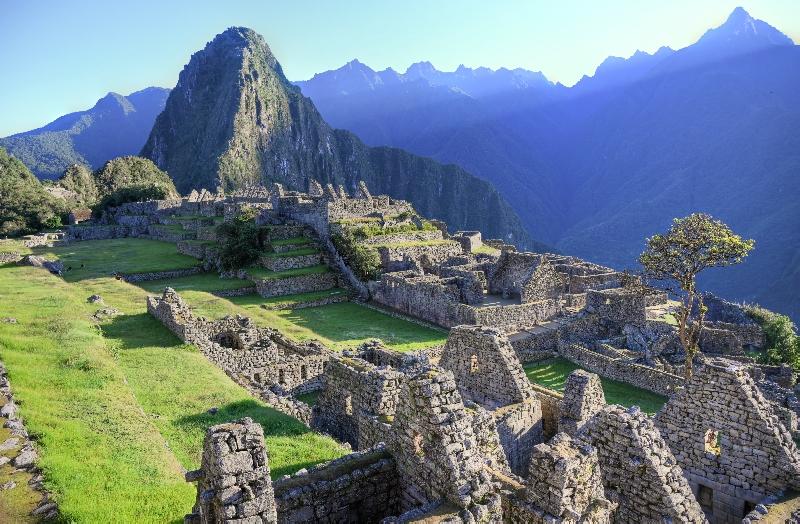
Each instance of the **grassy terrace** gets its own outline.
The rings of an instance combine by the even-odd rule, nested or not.
[[[626,407],[637,405],[646,413],[654,414],[663,406],[667,398],[629,384],[601,377],[604,392],[606,400],[609,404],[619,404]],[[580,367],[562,357],[545,362],[526,365],[525,370],[528,377],[532,382],[556,391],[562,392],[568,375]]]
[[[304,248],[296,249],[284,252],[273,252],[267,253],[263,256],[270,258],[281,258],[320,254],[320,250],[309,246],[309,248]]]
[[[451,244],[456,244],[456,242],[452,240],[440,239],[442,240],[422,240],[416,241],[394,242],[368,244],[368,247],[375,248],[380,248],[382,247],[391,248],[433,246]]]
[[[292,238],[276,240],[271,241],[270,244],[274,246],[280,246],[303,245],[308,244],[312,242],[309,238],[303,237],[294,237]]]
[[[322,264],[303,268],[280,271],[272,271],[259,267],[249,267],[246,272],[249,278],[253,280],[261,280],[280,279],[290,277],[302,276],[312,274],[328,273],[330,269],[327,265]]]
[[[191,506],[195,496],[194,487],[182,480],[182,471],[198,466],[204,432],[208,425],[249,415],[265,427],[273,475],[277,476],[342,455],[345,451],[329,438],[311,432],[301,424],[254,399],[192,347],[182,344],[144,309],[146,290],[111,277],[112,271],[137,272],[173,269],[194,261],[175,252],[175,245],[147,240],[125,239],[83,242],[52,249],[34,249],[36,253],[62,257],[72,267],[63,280],[35,267],[0,266],[0,317],[15,317],[18,324],[0,323],[0,358],[5,362],[29,430],[38,438],[48,488],[54,492],[66,522],[178,522]],[[30,510],[25,490],[20,486],[0,497],[0,515],[14,518]],[[88,319],[98,306],[86,303],[87,296],[100,293],[106,304],[124,313],[99,326]],[[0,479],[8,478],[10,466],[0,467]],[[214,416],[207,412],[212,406],[220,409]]]

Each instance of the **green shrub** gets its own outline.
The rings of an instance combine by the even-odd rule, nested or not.
[[[263,251],[262,236],[262,230],[255,223],[256,210],[246,207],[233,221],[220,224],[217,228],[217,233],[221,246],[219,253],[219,262],[222,269],[228,271],[241,269],[249,266],[256,262]]]
[[[42,229],[61,226],[60,216],[66,212],[66,204],[64,200],[51,195],[23,163],[0,148],[0,236],[8,235],[13,236],[36,232]]]
[[[766,362],[773,365],[788,364],[795,370],[800,370],[800,337],[798,337],[796,327],[788,316],[779,314],[758,306],[747,307],[746,313],[760,325],[765,334]]]
[[[347,230],[342,234],[334,235],[332,239],[334,245],[340,254],[354,272],[358,278],[365,281],[377,278],[380,273],[380,259],[376,250],[359,243],[359,241],[351,231]]]

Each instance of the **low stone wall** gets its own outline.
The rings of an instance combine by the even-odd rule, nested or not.
[[[684,378],[646,366],[606,356],[576,344],[560,344],[559,349],[559,355],[587,370],[605,377],[627,383],[655,393],[667,396],[671,395],[684,385]]]
[[[98,240],[121,238],[132,236],[132,232],[131,227],[119,225],[77,225],[68,227],[68,238],[75,241]],[[143,234],[146,230],[142,230],[139,234]]]
[[[561,416],[561,404],[563,400],[563,394],[532,383],[532,387],[535,396],[540,402],[542,414],[542,426],[543,436],[546,441],[551,438],[558,432],[559,420]]]
[[[7,253],[0,253],[0,265],[19,262],[24,257],[18,253],[14,252],[9,252]]]
[[[203,271],[200,266],[178,270],[173,270],[154,272],[140,273],[126,274],[122,275],[123,280],[130,283],[175,278],[183,277],[198,274]]]
[[[553,326],[551,327],[539,327],[534,330],[520,332],[509,338],[511,343],[521,362],[525,363],[541,361],[558,353],[558,346],[560,339],[559,326]]]
[[[398,474],[394,460],[382,444],[370,449],[348,455],[330,462],[276,480],[273,484],[279,523],[322,522],[378,523],[385,517],[397,511],[398,503]]]
[[[207,258],[210,245],[196,241],[184,240],[177,242],[177,249],[178,253],[193,257],[194,258],[202,260]]]
[[[37,520],[41,519],[48,521],[56,518],[59,512],[56,503],[50,499],[50,495],[44,488],[42,474],[37,466],[38,456],[33,441],[24,424],[13,398],[11,386],[5,366],[0,361],[0,421],[5,421],[1,426],[9,430],[8,437],[5,441],[0,442],[0,467],[9,464],[14,468],[27,471],[32,475],[29,485],[40,498],[37,505],[32,514]],[[6,490],[23,489],[17,487],[13,480],[0,487],[0,493]]]
[[[428,261],[433,263],[443,261],[452,256],[458,255],[462,253],[462,248],[460,243],[454,241],[443,244],[423,245],[409,245],[383,246],[376,248],[380,257],[382,267],[388,271],[401,270],[405,269],[407,259],[419,260],[425,257]]]
[[[224,290],[213,291],[210,293],[221,298],[243,296],[257,293],[256,292],[256,287],[254,286],[241,287],[243,288]]]
[[[326,273],[318,273],[278,279],[271,279],[255,280],[256,290],[258,294],[265,298],[309,292],[327,290],[337,286],[337,282],[336,275],[330,271]]]
[[[558,300],[549,299],[540,301],[522,304],[473,308],[472,306],[466,323],[496,327],[509,332],[515,332],[554,319],[563,313]]]
[[[264,267],[272,271],[282,271],[294,269],[299,269],[317,265],[321,263],[322,259],[320,252],[312,254],[293,256],[262,256],[259,263]]]

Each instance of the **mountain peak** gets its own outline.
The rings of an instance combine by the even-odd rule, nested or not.
[[[743,7],[736,7],[730,14],[724,23],[718,27],[709,30],[698,40],[697,45],[707,48],[716,47],[723,51],[750,52],[763,48],[778,45],[794,45],[794,41],[774,27],[763,21],[752,17]]]

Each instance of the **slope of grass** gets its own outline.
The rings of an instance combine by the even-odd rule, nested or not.
[[[85,292],[62,281],[43,270],[29,267],[0,267],[0,317],[10,316],[18,320],[17,324],[0,324],[0,356],[7,366],[14,389],[29,430],[37,437],[42,453],[40,464],[45,472],[48,488],[54,492],[66,521],[107,522],[113,517],[119,521],[166,522],[176,519],[191,505],[193,488],[182,480],[180,464],[167,449],[163,437],[141,409],[126,381],[124,373],[108,350],[100,332],[87,320],[91,308],[85,302]]]
[[[653,414],[657,412],[667,400],[667,398],[629,384],[606,378],[601,376],[601,381],[607,403],[612,404],[617,404],[627,407],[637,405],[646,413]],[[568,375],[573,371],[580,368],[572,362],[562,358],[525,366],[526,375],[532,382],[562,393]]]
[[[202,292],[187,291],[182,295],[194,310],[195,314],[212,318],[220,318],[226,315],[240,314],[251,317],[258,325],[275,328],[297,341],[317,339],[334,349],[352,348],[370,339],[380,339],[388,346],[399,351],[411,351],[442,344],[446,341],[447,331],[433,329],[391,316],[355,303],[345,302],[316,307],[293,310],[265,310],[259,306],[266,300],[258,296],[250,295],[222,299]]]
[[[20,324],[0,324],[0,357],[5,361],[30,429],[39,437],[48,487],[55,493],[68,522],[167,522],[180,520],[194,501],[194,486],[183,481],[182,470],[197,467],[206,426],[248,415],[264,426],[273,472],[276,476],[343,455],[345,451],[331,439],[312,432],[295,420],[274,410],[250,396],[192,347],[181,344],[167,329],[146,313],[143,289],[106,275],[102,259],[113,258],[117,249],[130,249],[128,241],[147,251],[162,249],[160,242],[130,239],[122,241],[98,241],[88,250],[80,243],[38,252],[67,257],[81,269],[66,273],[71,285],[43,270],[29,267],[0,267],[0,317],[16,317]],[[124,312],[98,328],[87,319],[98,306],[85,302],[90,294],[100,294],[107,305]],[[153,262],[134,251],[125,265],[127,271],[151,270]],[[218,407],[216,415],[207,413],[210,407]]]
[[[35,248],[33,252],[56,254],[63,262],[66,269],[64,276],[65,280],[74,282],[88,278],[111,275],[115,273],[129,274],[162,271],[195,267],[199,263],[197,259],[178,253],[175,244],[147,239],[125,238],[117,239],[76,242],[55,248]]]
[[[310,238],[304,237],[293,237],[293,238],[273,240],[269,243],[274,246],[304,245],[312,242]]]

